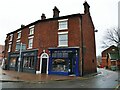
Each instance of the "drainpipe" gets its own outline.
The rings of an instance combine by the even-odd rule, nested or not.
[[[81,56],[81,63],[80,61],[81,71],[80,69],[81,73],[81,76],[83,76],[84,72],[84,58],[83,45],[83,35],[82,22],[82,16],[80,17],[81,19],[80,18],[81,22],[81,29],[80,27],[81,31],[80,29],[81,33],[81,53],[79,54],[83,54]]]

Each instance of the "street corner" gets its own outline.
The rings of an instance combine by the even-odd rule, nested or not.
[[[23,80],[20,80],[19,77],[14,77],[10,75],[6,74],[8,73],[2,72],[0,76],[1,76],[0,81],[1,82],[23,82]]]
[[[75,79],[80,80],[87,80],[89,78],[87,77],[78,77]]]

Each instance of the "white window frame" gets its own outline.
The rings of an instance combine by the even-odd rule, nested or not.
[[[32,49],[33,48],[33,36],[32,37],[28,37],[28,49]],[[31,44],[29,40],[32,40],[32,43]],[[32,45],[31,45],[32,44]]]
[[[9,44],[8,47],[8,52],[12,51],[11,50],[11,44]]]
[[[58,47],[68,47],[68,31],[66,32],[58,32]],[[67,44],[66,45],[62,45],[60,44],[59,35],[67,35]]]
[[[33,35],[34,34],[35,26],[36,25],[33,25],[29,27],[29,35]]]
[[[21,31],[18,31],[17,34],[17,39],[20,39],[21,37]],[[20,33],[20,37],[19,35]]]
[[[11,42],[13,38],[13,34],[11,34],[10,36],[10,40]]]
[[[61,19],[63,20],[58,20],[59,26],[58,30],[64,30],[68,29],[68,19]],[[62,23],[61,25],[62,22],[66,22],[66,27],[61,27]]]

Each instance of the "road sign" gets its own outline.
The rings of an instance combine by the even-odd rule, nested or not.
[[[20,47],[22,51],[26,50],[26,44],[22,44],[22,45],[21,47],[21,43],[17,43],[16,46],[16,50],[19,51],[20,51]]]

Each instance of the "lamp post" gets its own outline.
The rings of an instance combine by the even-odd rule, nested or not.
[[[20,68],[21,58],[22,47],[22,43],[20,43],[20,52],[18,62],[18,72],[20,72]]]

